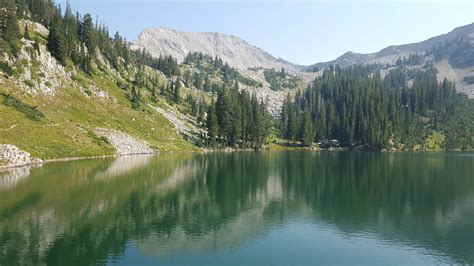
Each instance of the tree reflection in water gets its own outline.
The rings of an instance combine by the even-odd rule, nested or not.
[[[28,176],[11,186],[3,186],[0,193],[0,264],[93,264],[122,259],[127,243],[134,243],[142,253],[159,259],[182,252],[195,252],[227,250],[237,248],[247,241],[282,226],[290,220],[307,219],[330,225],[343,234],[349,235],[369,231],[390,242],[414,245],[448,256],[455,262],[474,263],[474,178],[474,157],[463,154],[448,153],[444,154],[402,153],[389,154],[348,152],[244,152],[240,153],[178,154],[81,161],[53,164],[30,170]]]

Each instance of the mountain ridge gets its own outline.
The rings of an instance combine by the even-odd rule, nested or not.
[[[430,49],[444,41],[448,41],[458,37],[469,36],[470,38],[474,38],[474,22],[469,24],[457,27],[449,32],[435,36],[419,42],[408,43],[388,46],[376,52],[365,53],[361,53],[353,51],[347,51],[340,56],[333,60],[323,61],[308,65],[298,64],[273,55],[261,48],[243,39],[236,35],[210,31],[196,32],[190,32],[174,29],[164,25],[157,27],[144,29],[139,35],[136,40],[132,42],[131,49],[147,49],[152,55],[156,56],[160,55],[155,51],[154,47],[147,47],[142,43],[144,36],[150,33],[155,34],[160,31],[165,31],[177,34],[210,35],[232,38],[237,40],[261,51],[276,61],[285,64],[289,64],[301,68],[310,68],[314,66],[326,66],[338,64],[341,61],[351,57],[369,57],[374,55],[381,56],[391,55],[395,52],[401,52],[420,53]],[[186,54],[176,56],[179,62],[183,60]],[[161,48],[165,53],[166,45],[165,48]],[[200,52],[198,49],[192,52]],[[246,66],[249,67],[256,67],[254,66]]]
[[[157,28],[144,29],[130,47],[135,50],[141,49],[145,49],[156,57],[163,55],[171,55],[181,63],[189,52],[200,52],[214,57],[216,56],[220,58],[231,66],[243,70],[250,68],[284,68],[291,72],[300,72],[305,66],[298,65],[285,60],[280,57],[275,57],[261,48],[252,44],[237,36],[233,35],[215,32],[187,32],[174,29],[165,26],[161,26]]]
[[[277,69],[285,68],[288,72],[305,77],[306,82],[310,82],[325,69],[332,65],[337,65],[344,67],[361,64],[379,64],[385,74],[391,68],[395,67],[400,60],[407,59],[411,56],[416,56],[416,62],[410,62],[406,67],[422,69],[426,64],[433,64],[439,71],[439,81],[446,79],[456,82],[458,91],[465,93],[470,97],[474,99],[474,83],[466,81],[474,79],[474,23],[458,27],[447,33],[432,37],[420,42],[397,45],[392,45],[373,53],[359,53],[348,51],[334,60],[322,62],[307,66],[295,64],[275,56],[237,36],[233,35],[215,32],[187,32],[170,28],[162,25],[158,28],[145,29],[132,44],[131,48],[135,50],[147,50],[152,56],[157,57],[164,55],[171,55],[181,63],[189,52],[198,52],[220,58],[231,66],[245,72],[250,69]]]
[[[362,58],[366,60],[376,60],[385,56],[395,55],[401,57],[400,53],[406,53],[405,55],[412,53],[418,53],[425,52],[430,49],[434,48],[434,46],[443,43],[441,42],[452,40],[458,37],[467,36],[472,39],[474,36],[474,21],[473,23],[457,27],[449,32],[429,38],[423,41],[397,45],[390,45],[376,52],[370,53],[360,53],[349,51],[340,56],[334,60],[319,62],[309,66],[308,65],[308,70],[315,67],[322,68],[332,65],[339,65],[342,67],[347,66],[347,61],[354,57]],[[354,61],[351,63],[356,64],[361,62]],[[398,51],[398,54],[393,53]]]

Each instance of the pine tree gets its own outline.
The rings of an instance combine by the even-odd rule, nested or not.
[[[140,93],[138,88],[134,85],[133,84],[131,91],[130,99],[132,103],[132,108],[137,109],[140,105]]]
[[[177,79],[174,86],[173,97],[173,101],[178,104],[181,102],[181,97],[180,92],[181,82]]]
[[[15,7],[13,3],[9,1],[6,1],[4,9],[0,11],[2,14],[1,20],[2,24],[0,26],[3,40],[4,40],[7,46],[7,51],[13,54],[17,54],[20,48],[19,40],[20,36],[20,33],[18,25],[18,20],[15,12],[13,11]]]
[[[194,107],[197,120],[198,124],[201,124],[203,121],[204,123],[204,117],[206,109],[205,105],[205,99],[203,94],[201,93],[198,97],[195,102],[195,107]]]
[[[160,87],[160,95],[164,96],[166,92],[166,84],[162,84]]]
[[[187,87],[191,86],[190,85],[191,76],[192,76],[191,72],[188,68],[184,73],[184,74],[183,78],[185,82]]]
[[[242,136],[242,119],[241,106],[236,102],[235,101],[232,105],[232,125],[230,139],[230,146],[235,146]]]
[[[155,80],[152,85],[152,89],[151,100],[156,103],[158,100],[158,92],[157,87],[156,80]]]
[[[24,38],[26,39],[30,39],[30,35],[28,26],[26,23],[24,30]]]
[[[290,140],[296,140],[298,136],[298,127],[299,129],[298,115],[297,111],[293,108],[291,108],[288,117],[288,124],[286,134],[286,138]]]
[[[303,117],[301,127],[301,137],[300,141],[306,146],[312,146],[312,145],[314,138],[314,133],[312,119],[311,114],[308,107],[306,107],[303,113]]]
[[[204,84],[204,91],[208,92],[212,91],[212,86],[209,75],[206,75],[205,81]]]
[[[201,90],[202,83],[202,79],[200,74],[198,73],[197,72],[194,76],[194,80],[193,84],[196,89]]]
[[[289,119],[291,108],[291,95],[288,93],[283,103],[281,115],[280,131],[280,135],[284,137],[289,139],[288,133],[289,125]]]
[[[62,28],[58,17],[56,17],[53,21],[50,27],[50,31],[49,33],[47,47],[50,52],[61,64],[65,64],[66,60],[66,49],[64,35],[61,30]]]
[[[214,146],[218,133],[219,128],[218,123],[214,99],[213,99],[211,104],[208,108],[207,113],[207,125],[208,139],[208,143],[210,146]]]
[[[216,109],[217,117],[219,128],[219,135],[221,140],[224,140],[226,145],[228,145],[230,140],[230,135],[232,128],[232,120],[230,111],[231,109],[230,101],[227,89],[224,89],[219,92],[216,104]]]
[[[94,26],[92,17],[90,14],[86,14],[83,19],[81,37],[87,48],[90,55],[93,55],[95,51],[96,45],[96,33],[94,30]]]
[[[87,54],[84,53],[82,56],[81,65],[80,65],[83,71],[90,76],[92,76],[93,72],[92,66],[92,62],[91,57]]]
[[[36,51],[37,51],[39,55],[40,51],[40,46],[38,37],[36,34],[35,39],[35,41],[33,45],[33,47],[35,50]]]

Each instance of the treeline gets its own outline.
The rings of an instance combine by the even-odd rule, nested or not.
[[[396,60],[396,66],[408,66],[419,65],[423,63],[424,55],[420,54],[409,54],[408,58],[406,57],[401,57]]]
[[[411,149],[417,144],[423,144],[426,136],[438,131],[443,132],[446,136],[446,148],[473,148],[473,127],[474,117],[473,102],[463,95],[457,94],[453,84],[445,80],[439,84],[437,80],[436,68],[416,71],[410,87],[408,81],[407,72],[403,67],[392,71],[382,78],[379,72],[373,73],[371,66],[356,66],[343,69],[331,66],[320,78],[316,79],[312,85],[302,93],[298,93],[293,100],[289,95],[283,105],[281,125],[280,130],[282,136],[287,139],[300,141],[306,145],[311,145],[315,141],[323,143],[336,142],[345,147],[360,147],[377,150],[393,147],[401,149]]]
[[[161,55],[157,58],[153,57],[145,50],[143,50],[137,52],[140,52],[142,56],[138,57],[142,60],[141,64],[146,65],[158,70],[159,70],[168,77],[181,75],[181,73],[176,59],[169,55],[168,56],[162,55]]]
[[[261,87],[262,84],[252,79],[243,76],[234,68],[229,66],[228,63],[224,63],[222,59],[218,57],[212,57],[199,52],[189,52],[186,56],[183,62],[184,65],[191,65],[196,67],[199,71],[192,73],[189,69],[182,75],[187,85],[192,86],[196,88],[207,92],[216,91],[216,87],[211,80],[211,77],[219,77],[224,85],[231,86],[236,82],[249,86],[257,87]]]
[[[204,122],[207,132],[207,136],[205,136],[205,145],[212,147],[251,148],[261,148],[266,144],[273,121],[267,109],[266,103],[258,100],[255,95],[251,95],[244,90],[240,90],[239,83],[249,86],[261,86],[255,81],[243,76],[235,69],[231,67],[220,58],[207,55],[197,52],[192,52],[187,54],[183,62],[184,70],[181,74],[181,78],[188,87],[197,89],[209,93],[212,97],[212,101],[210,105],[206,105],[204,98],[202,93],[196,98],[190,96],[185,100],[192,108],[193,115],[197,117],[198,123]],[[185,66],[193,66],[194,72]]]
[[[282,68],[278,71],[272,68],[273,69],[265,69],[263,72],[265,79],[270,85],[270,89],[277,91],[287,89],[293,89],[297,87],[297,83],[302,80],[296,76],[292,75],[288,75],[288,74],[285,69],[286,68]]]
[[[218,93],[216,102],[213,98],[211,105],[207,108],[207,119],[206,123],[208,135],[207,136],[208,145],[213,147],[218,146],[248,148],[261,148],[267,141],[271,125],[271,117],[264,102],[260,102],[255,95],[251,96],[248,92],[239,90],[237,84],[232,88],[223,87]]]
[[[464,36],[462,37],[457,37],[448,41],[447,39],[444,43],[440,43],[434,46],[425,53],[428,55],[433,56],[435,61],[438,62],[444,59],[448,59],[450,64],[455,68],[463,68],[470,67],[474,66],[474,44],[468,36]]]
[[[143,90],[149,91],[149,101],[156,103],[160,99],[164,99],[180,107],[184,107],[184,111],[195,117],[197,122],[197,126],[205,128],[208,133],[202,139],[203,142],[197,144],[211,147],[252,148],[256,149],[261,148],[268,142],[268,138],[272,124],[272,119],[267,110],[266,104],[258,100],[255,95],[251,96],[248,92],[240,90],[236,81],[232,87],[219,83],[213,83],[214,92],[210,93],[212,100],[210,105],[206,104],[205,94],[203,90],[196,97],[189,93],[183,98],[181,94],[182,84],[182,78],[178,76],[164,83],[159,83],[156,74],[146,74],[142,71],[138,71],[134,80],[130,85],[118,82],[119,87],[130,92],[128,97],[131,102],[131,107],[136,109],[141,107],[144,101]]]
[[[159,74],[152,71],[145,71],[143,66],[137,70],[137,71],[133,79],[128,82],[124,82],[118,79],[116,84],[118,87],[127,92],[126,96],[130,100],[132,108],[137,109],[142,106],[146,105],[147,100],[157,104],[160,98],[172,103],[177,104],[183,103],[181,92],[182,84],[179,77],[171,78],[160,81]],[[189,97],[185,99],[188,104],[190,101]],[[145,94],[149,97],[144,97]]]
[[[68,2],[64,13],[60,6],[49,0],[44,1],[30,0],[16,0],[18,18],[27,19],[40,23],[49,29],[49,35],[47,39],[47,47],[51,54],[62,64],[66,65],[70,62],[82,69],[86,74],[92,74],[93,70],[92,65],[93,61],[99,56],[106,60],[110,65],[118,70],[122,67],[127,66],[137,61],[138,54],[134,54],[128,47],[126,39],[121,36],[117,32],[112,38],[106,26],[94,24],[92,16],[89,14],[82,16],[78,13],[74,14]]]

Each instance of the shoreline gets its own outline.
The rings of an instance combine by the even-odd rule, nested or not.
[[[145,154],[126,154],[122,155],[118,154],[117,154],[112,155],[91,156],[79,157],[70,157],[60,158],[54,159],[44,160],[40,162],[34,162],[23,164],[12,165],[8,165],[0,166],[0,172],[3,171],[12,169],[25,167],[30,166],[40,166],[45,164],[61,162],[74,161],[84,160],[91,159],[99,159],[112,158],[116,158],[124,156],[143,155],[147,155]],[[158,154],[156,153],[149,153],[150,155],[154,154]]]
[[[262,150],[271,151],[281,151],[286,150],[284,149],[262,149],[258,150],[252,149],[247,149],[225,148],[219,149],[199,148],[201,149],[187,150],[170,150],[156,151],[152,153],[141,153],[121,154],[103,155],[95,156],[73,157],[68,157],[43,160],[39,162],[33,162],[22,164],[18,164],[0,165],[0,172],[9,170],[19,168],[30,166],[40,166],[46,164],[62,162],[75,161],[91,159],[95,159],[116,158],[128,156],[147,155],[153,155],[171,153],[201,153],[222,152],[226,153],[244,151],[264,151]],[[291,151],[292,149],[285,149],[288,151]],[[310,149],[304,149],[309,150]]]
[[[442,152],[474,152],[474,150],[449,150],[431,151],[427,150],[423,151],[405,151],[401,150],[393,151],[381,151],[359,150],[353,150],[345,148],[332,148],[328,149],[309,147],[278,146],[278,148],[272,147],[261,149],[241,149],[231,148],[213,149],[203,148],[196,150],[157,151],[152,153],[143,153],[121,154],[104,155],[96,156],[74,157],[69,157],[44,160],[40,162],[33,162],[24,164],[12,165],[6,165],[0,166],[0,172],[29,166],[41,166],[46,164],[62,162],[86,160],[91,159],[97,159],[116,158],[129,156],[148,155],[153,155],[171,153],[204,153],[221,152],[225,153],[238,152],[265,151],[305,151],[309,152],[328,151],[332,152],[343,151],[356,151],[377,152],[382,153],[417,152],[435,153]]]
[[[5,165],[0,165],[0,172],[8,170],[30,166],[40,166],[46,164],[62,162],[75,161],[85,160],[92,159],[97,159],[116,158],[129,156],[148,155],[153,155],[169,153],[174,153],[178,152],[180,153],[184,153],[203,152],[201,153],[210,152],[214,152],[214,150],[206,150],[203,149],[199,150],[175,150],[177,151],[171,150],[158,151],[151,153],[139,153],[121,154],[103,155],[95,156],[73,157],[56,158],[54,159],[43,160],[39,162],[32,162],[23,164]]]

